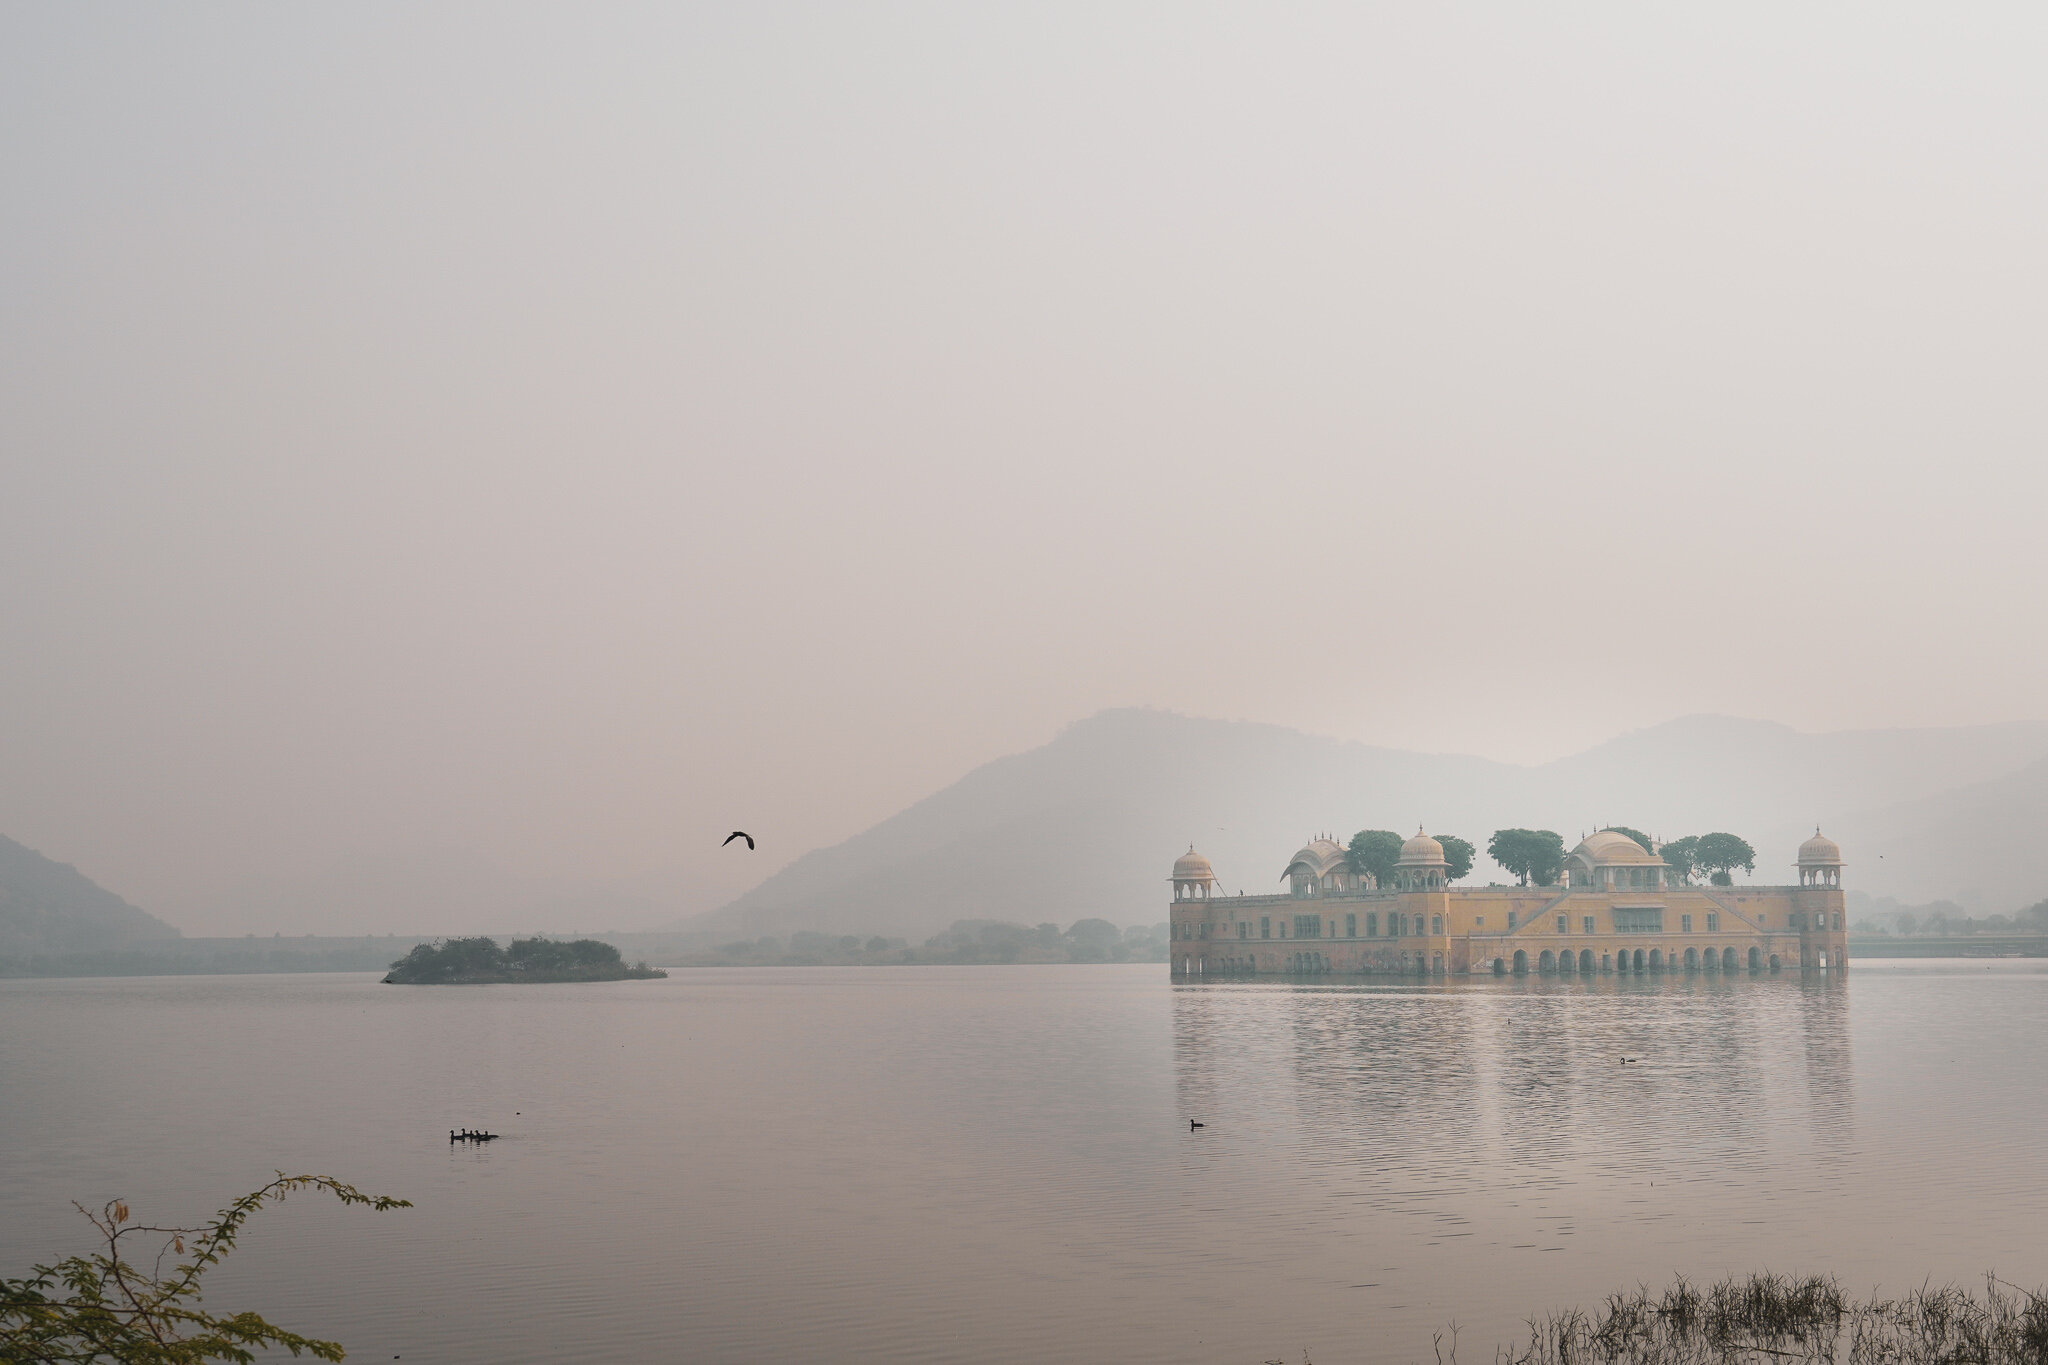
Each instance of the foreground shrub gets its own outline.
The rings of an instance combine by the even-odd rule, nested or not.
[[[200,1278],[231,1251],[243,1223],[266,1203],[280,1202],[291,1191],[313,1189],[380,1211],[411,1206],[409,1201],[365,1194],[326,1176],[288,1176],[280,1171],[271,1183],[236,1200],[202,1228],[166,1227],[131,1223],[127,1205],[112,1200],[97,1215],[77,1206],[104,1238],[105,1251],[32,1268],[26,1279],[0,1279],[0,1361],[10,1365],[117,1362],[121,1365],[190,1365],[210,1361],[253,1362],[255,1349],[277,1347],[331,1362],[344,1358],[342,1345],[289,1332],[248,1311],[222,1317],[201,1310]],[[124,1238],[163,1239],[148,1269],[124,1260]],[[162,1275],[166,1256],[190,1256]]]

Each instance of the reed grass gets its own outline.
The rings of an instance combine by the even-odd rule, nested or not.
[[[1593,1315],[1574,1308],[1531,1323],[1527,1344],[1497,1350],[1497,1365],[1893,1365],[2048,1365],[2048,1297],[1987,1275],[1983,1293],[1929,1283],[1897,1299],[1852,1299],[1832,1276],[1793,1277],[1757,1273],[1699,1288],[1682,1278],[1665,1290],[1614,1294]]]

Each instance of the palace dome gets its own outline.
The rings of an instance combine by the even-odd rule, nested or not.
[[[1440,842],[1418,829],[1418,833],[1404,842],[1397,859],[1397,866],[1405,867],[1446,865],[1446,860],[1443,848]]]
[[[1615,865],[1660,866],[1664,861],[1630,836],[1611,830],[1601,830],[1587,837],[1572,851],[1592,866]]]
[[[1177,859],[1173,867],[1171,881],[1199,881],[1214,880],[1213,865],[1204,857],[1196,853],[1191,845],[1188,853]]]
[[[1319,878],[1337,867],[1348,864],[1347,851],[1344,846],[1327,837],[1319,837],[1312,840],[1293,855],[1281,877],[1291,876],[1297,867],[1304,868],[1309,876]]]
[[[1802,867],[1825,866],[1842,866],[1843,862],[1840,848],[1834,841],[1822,835],[1816,826],[1815,835],[1803,842],[1798,851],[1797,864]]]

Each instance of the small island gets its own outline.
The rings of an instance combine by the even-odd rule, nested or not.
[[[516,939],[503,949],[490,937],[448,939],[439,944],[421,944],[392,965],[384,984],[456,985],[475,984],[609,981],[667,977],[667,973],[641,962],[628,966],[615,946],[591,939],[562,942],[542,938]]]

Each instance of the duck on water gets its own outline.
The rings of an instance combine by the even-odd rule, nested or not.
[[[450,1130],[449,1140],[453,1142],[464,1141],[476,1141],[480,1142],[496,1140],[499,1135],[482,1131],[462,1130]]]

